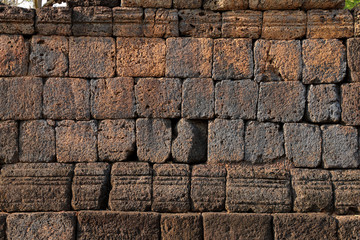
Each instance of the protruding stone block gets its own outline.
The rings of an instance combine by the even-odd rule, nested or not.
[[[202,4],[202,0],[173,0],[173,8],[178,9],[196,9],[201,8]]]
[[[171,8],[172,4],[172,0],[122,0],[121,2],[121,6],[126,7],[134,7],[151,8]]]
[[[198,9],[186,9],[179,11],[179,29],[181,36],[197,37],[208,38],[216,38],[221,36],[221,14],[217,12],[210,11]]]
[[[71,8],[81,6],[81,7],[98,6],[115,7],[120,5],[120,0],[68,0],[67,3]]]
[[[247,38],[256,39],[260,38],[261,33],[262,29],[262,12],[256,11],[244,10],[246,11],[228,11],[222,13],[222,37],[227,38]]]
[[[342,116],[341,114],[342,121],[349,125],[360,125],[360,114],[359,110],[360,106],[360,94],[359,96],[360,88],[360,83],[352,83],[348,84],[343,84],[341,87],[341,100]]]
[[[199,214],[188,213],[190,214],[162,214],[160,222],[161,228],[161,239],[168,240],[196,239],[203,239],[203,231],[202,216]]]
[[[157,37],[162,38],[175,37],[179,36],[178,10],[174,9],[157,9],[151,8],[149,9],[145,9],[144,12],[145,17],[144,18],[144,24],[143,28],[145,37]]]
[[[203,5],[204,9],[207,9],[215,11],[234,10],[238,10],[247,9],[249,5],[249,0],[219,0],[221,1],[215,0],[203,0]]]
[[[304,0],[294,0],[290,1],[286,0],[249,0],[249,5],[250,9],[259,10],[282,10],[297,9],[301,7],[303,3]]]
[[[34,10],[18,7],[11,7],[3,4],[0,8],[0,34],[25,34],[27,35],[34,34],[34,22],[35,14]]]
[[[61,7],[57,8],[51,7],[44,7],[36,9],[36,23],[35,28],[37,33],[41,35],[67,35],[65,36],[71,35],[71,25],[72,9],[68,8]]]
[[[360,38],[352,38],[347,40],[347,56],[348,66],[350,70],[351,77],[351,81],[354,82],[360,82]],[[359,18],[360,16],[360,11],[359,13]],[[359,22],[360,24],[360,19]]]
[[[119,7],[115,7],[117,8],[113,8],[113,35],[119,37],[142,37],[143,35],[143,18],[144,14],[142,8],[135,8]]]
[[[0,76],[22,76],[27,75],[28,67],[29,44],[25,43],[23,36],[17,35],[0,35]]]
[[[309,10],[312,9],[343,9],[345,4],[346,3],[342,0],[303,0],[304,2],[302,7],[305,9]]]
[[[360,231],[360,217],[358,216],[336,216],[337,223],[338,227],[338,235],[339,239],[344,240],[349,240],[358,238],[358,234]]]
[[[18,124],[14,121],[0,121],[0,163],[3,164],[10,163],[14,163],[18,161]]]

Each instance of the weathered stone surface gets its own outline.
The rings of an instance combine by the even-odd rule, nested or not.
[[[249,0],[249,5],[250,9],[261,10],[282,10],[297,9],[301,7],[303,3],[304,0],[294,0],[290,1],[286,0]]]
[[[249,0],[219,0],[221,1],[215,0],[203,0],[203,5],[204,9],[207,9],[216,11],[233,10],[238,10],[247,9],[249,5]]]
[[[76,228],[75,230],[76,222],[76,218],[75,213],[67,212],[62,212],[58,213],[18,213],[12,214],[7,217],[7,235],[9,240],[22,239],[22,240],[41,239],[56,239],[71,240],[75,240]]]
[[[216,38],[221,36],[221,13],[206,10],[196,9],[186,9],[179,11],[179,29],[181,36],[199,37],[208,38],[206,37],[212,38]]]
[[[143,35],[143,18],[144,14],[142,8],[134,8],[120,7],[116,7],[118,8],[113,8],[113,34],[114,36],[123,37],[142,37]]]
[[[23,8],[17,7],[12,7],[4,5],[0,7],[0,33],[3,34],[34,34],[34,18],[35,14],[34,10],[30,9]]]
[[[297,81],[301,80],[302,69],[301,48],[301,43],[299,40],[285,41],[287,40],[278,41],[258,40],[255,44],[254,57],[255,55],[255,79],[257,82],[268,81]]]
[[[144,24],[143,29],[145,37],[163,37],[161,38],[175,37],[179,36],[178,10],[174,9],[155,9],[151,8],[149,9],[145,9],[144,12],[145,17],[144,18]]]
[[[18,126],[17,122],[13,121],[0,121],[0,163],[3,164],[9,163],[13,163],[17,162],[18,158]]]
[[[258,108],[258,114],[257,114],[259,121],[286,122],[298,122],[303,118],[305,110],[306,98],[306,87],[300,82],[290,81],[288,82],[277,82],[261,83],[260,86]]]
[[[101,161],[109,161],[113,162],[126,160],[135,153],[135,121],[128,119],[119,119],[115,120],[104,120],[99,123],[98,138],[98,156]]]
[[[2,167],[1,172],[0,197],[0,209],[7,212],[28,211],[57,211],[70,210],[71,180],[73,173],[73,166],[59,163],[22,163],[20,164],[6,165]]]
[[[230,166],[226,169],[228,173],[226,185],[226,210],[232,212],[289,212],[291,208],[290,174],[287,170],[276,168]]]
[[[360,83],[352,83],[348,84],[345,84],[341,86],[341,95],[342,121],[350,125],[360,125],[360,114],[359,110],[360,106],[360,94],[359,96],[360,88]]]
[[[345,2],[341,0],[303,0],[304,2],[302,7],[305,9],[343,9],[345,4]]]
[[[355,37],[359,37],[360,35],[360,10],[359,8],[355,8],[353,13],[354,17],[354,35]]]
[[[118,0],[68,0],[67,2],[70,7],[74,7],[81,6],[85,7],[94,6],[100,6],[115,7],[120,5],[120,1]]]
[[[186,212],[190,211],[190,170],[189,165],[181,164],[156,164],[152,167],[154,168],[152,202],[152,210],[159,212]]]
[[[216,119],[209,122],[208,131],[208,161],[211,163],[236,163],[241,162],[244,158],[244,122],[241,120],[236,120]]]
[[[60,76],[60,77],[68,75],[68,68],[69,60],[68,62],[69,46],[68,41],[66,37],[58,36],[33,36],[31,42],[31,48],[32,50],[30,56],[29,71],[31,75],[42,77]]]
[[[333,198],[332,185],[330,179],[330,173],[325,170],[312,169],[314,170],[306,169],[291,169],[292,182],[292,186],[294,193],[294,212],[331,212],[333,205]]]
[[[324,168],[357,168],[359,165],[359,155],[358,151],[359,141],[359,137],[358,130],[355,128],[350,126],[332,125],[321,125],[322,135],[322,159],[324,163]]]
[[[249,39],[217,39],[219,40],[214,40],[213,77],[215,80],[234,79],[243,79],[252,78],[254,65],[253,62],[252,41]]]
[[[284,130],[285,146],[286,157],[294,163],[295,167],[303,167],[314,168],[319,166],[321,162],[321,143],[322,143],[320,127],[316,125],[314,125],[303,123],[287,123],[283,125]]]
[[[360,38],[352,38],[347,40],[347,58],[349,69],[350,69],[351,79],[352,82],[360,82]],[[359,14],[360,16],[360,11]],[[360,24],[360,19],[359,22]]]
[[[354,37],[354,20],[352,15],[349,10],[310,10],[307,14],[307,38],[321,38],[326,39],[345,38]]]
[[[356,239],[359,237],[358,235],[360,231],[360,217],[358,216],[336,216],[337,223],[338,227],[338,236],[340,240],[347,240]]]
[[[68,119],[85,120],[90,118],[90,105],[89,101],[90,95],[90,85],[88,81],[83,79],[65,78],[49,78],[45,83],[44,87],[43,106],[43,113],[46,118],[55,119]]]
[[[121,2],[121,6],[126,7],[134,7],[151,8],[171,8],[172,4],[172,0],[122,0]]]
[[[0,78],[0,119],[5,120],[24,120],[37,119],[41,117],[42,107],[42,101],[43,83],[41,78],[29,77],[24,77],[22,78],[19,77],[15,78]],[[2,59],[0,56],[0,61]]]
[[[23,36],[15,35],[0,35],[0,76],[22,76],[27,74],[28,68],[28,64],[29,44],[26,43]]]
[[[136,119],[136,135],[137,155],[140,161],[145,161],[155,163],[162,163],[166,161],[169,157],[171,152],[171,139],[172,135],[171,126],[171,121],[167,119]]]
[[[167,48],[168,50],[166,56],[166,76],[171,77],[180,77],[184,78],[193,77],[211,77],[212,60],[213,48],[213,40],[205,38],[168,38],[166,41]]]
[[[137,80],[135,87],[137,114],[142,117],[167,118],[175,118],[180,117],[181,99],[181,83],[180,79],[162,78],[159,79],[155,78],[143,78]]]
[[[51,162],[55,160],[55,131],[54,127],[55,123],[51,121],[41,120],[35,120],[33,121],[26,121],[20,123],[19,148],[19,158],[20,162]]]
[[[159,239],[160,233],[160,225],[159,227],[160,217],[158,213],[139,213],[121,212],[99,211],[85,211],[78,214],[78,225],[77,229],[78,233],[77,235],[79,240],[92,239],[97,240],[110,239],[122,239],[145,240]]]
[[[161,239],[166,240],[172,240],[193,239],[203,239],[203,233],[202,216],[199,214],[193,214],[162,214],[160,222],[161,228]]]
[[[275,11],[265,11],[263,15],[262,38],[269,39],[298,39],[304,37],[306,33],[306,13],[302,11],[279,11],[273,10]],[[289,1],[285,1],[291,3],[293,2]]]
[[[256,119],[256,112],[258,97],[258,84],[251,80],[245,80],[237,81],[225,80],[216,84],[215,93],[215,111],[216,115],[220,118],[241,119]]]
[[[254,239],[271,240],[272,238],[271,216],[263,214],[247,214],[229,213],[203,213],[204,229],[204,240],[229,239]]]
[[[226,187],[226,168],[222,166],[202,164],[193,166],[192,170],[191,183],[191,190],[192,210],[201,212],[216,211],[223,211],[225,207]]]
[[[228,11],[222,13],[222,37],[227,38],[246,38],[257,39],[260,37],[262,29],[262,12],[258,11],[250,11],[247,10],[243,11]]]
[[[210,119],[214,117],[214,106],[215,102],[214,95],[214,83],[211,78],[207,79],[203,78],[194,78],[192,79],[187,79],[183,82],[182,89],[182,103],[181,107],[182,117],[189,119]]]
[[[91,81],[91,112],[92,116],[96,119],[102,119],[133,118],[135,117],[135,112],[136,108],[135,103],[134,82],[133,78],[119,77],[117,78],[99,79]]]
[[[280,158],[284,155],[284,147],[283,149],[284,139],[283,134],[278,124],[272,123],[263,123],[254,121],[250,121],[246,123],[245,138],[245,160],[252,163],[269,163]]]
[[[326,83],[337,83],[341,82],[344,78],[346,73],[346,49],[342,42],[336,39],[327,40],[307,39],[302,42],[303,70],[303,84]]]
[[[73,8],[72,21],[72,34],[75,36],[112,36],[112,11],[110,8],[101,6],[95,6],[93,7],[77,7]]]
[[[112,188],[109,197],[109,206],[111,210],[120,211],[145,211],[150,210],[151,206],[152,190],[152,171],[148,163],[130,162],[125,162],[123,163],[115,163],[112,168],[111,177],[111,182]]]
[[[197,163],[206,162],[207,158],[207,123],[205,122],[195,121],[191,120],[181,119],[177,124],[175,130],[175,137],[172,143],[172,156],[175,162],[190,163]]]
[[[202,4],[202,0],[173,0],[173,8],[178,9],[194,9],[201,8]]]
[[[160,77],[164,76],[165,70],[165,63],[166,45],[164,39],[156,38],[117,38],[117,73],[119,76],[140,77]]]
[[[80,121],[76,122],[71,120],[59,121],[56,130],[56,151],[57,161],[60,162],[70,163],[71,162],[95,162],[97,159],[97,126],[95,121]]]
[[[8,215],[5,213],[0,213],[0,239],[2,240],[6,240],[6,219]]]
[[[63,7],[59,8],[47,7],[44,7],[36,9],[36,23],[35,28],[37,33],[41,35],[67,35],[65,36],[71,35],[71,23],[72,9]]]
[[[69,41],[69,73],[70,77],[98,78],[111,77],[115,76],[115,39],[108,37],[71,37]]]

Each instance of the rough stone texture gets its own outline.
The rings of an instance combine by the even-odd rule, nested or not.
[[[216,211],[223,211],[225,207],[226,187],[226,168],[222,166],[202,164],[193,166],[192,170],[191,183],[191,190],[192,210],[201,212]]]
[[[29,44],[26,43],[23,36],[15,35],[0,35],[0,76],[22,76],[27,74],[28,68],[28,64]]]
[[[306,96],[306,89],[304,85],[300,82],[271,82],[267,83],[261,83],[260,86],[259,97],[258,110],[258,114],[257,114],[259,121],[285,122],[298,122],[303,118],[305,110]]]
[[[164,76],[165,70],[165,63],[166,45],[164,39],[156,38],[117,38],[117,73],[119,76],[140,77],[160,77]]]
[[[166,76],[171,77],[180,77],[184,78],[193,77],[212,77],[211,71],[212,65],[213,43],[212,39],[202,38],[170,38],[166,40],[167,49],[168,49],[166,56]]]
[[[269,163],[280,158],[284,155],[284,147],[283,149],[284,142],[283,132],[279,129],[279,125],[274,123],[264,123],[253,121],[251,121],[246,123],[245,138],[245,160],[254,164],[257,163]]]
[[[101,6],[95,6],[93,7],[77,7],[73,8],[72,19],[72,34],[75,36],[112,36],[112,11],[110,8]]]
[[[70,163],[71,162],[95,162],[97,159],[97,126],[95,121],[79,121],[77,122],[69,120],[58,122],[56,129],[56,151],[57,161],[60,162]]]
[[[36,23],[35,28],[37,33],[41,35],[67,35],[65,36],[71,35],[71,25],[72,9],[63,7],[59,8],[47,7],[44,7],[36,9]]]
[[[34,32],[34,18],[35,14],[34,10],[17,7],[11,7],[4,5],[0,7],[0,32],[3,34],[33,34]]]
[[[262,12],[256,11],[250,11],[244,10],[246,11],[228,11],[222,13],[222,37],[229,38],[246,38],[257,39],[260,37],[262,29]]]
[[[18,161],[18,126],[17,122],[13,121],[0,121],[0,163],[3,164],[10,163],[14,163]]]
[[[77,236],[79,240],[92,239],[96,240],[111,239],[122,239],[145,240],[159,239],[160,233],[160,225],[159,227],[160,218],[159,214],[153,213],[139,213],[121,212],[99,211],[85,211],[78,214],[78,225],[77,230],[78,232]]]
[[[70,77],[102,78],[107,77],[113,77],[115,74],[115,39],[108,37],[71,37],[69,41],[69,73]]]
[[[179,36],[178,11],[175,9],[165,10],[167,9],[145,9],[144,12],[145,17],[144,18],[144,22],[143,29],[145,37],[157,37],[162,38],[175,37]]]
[[[255,58],[255,81],[259,82],[270,81],[297,81],[301,80],[302,68],[301,47],[301,43],[299,40],[285,41],[278,41],[258,40],[255,44],[254,54]]]
[[[214,83],[212,79],[194,78],[192,79],[187,79],[183,82],[182,89],[182,99],[181,112],[182,117],[189,119],[210,119],[214,117],[214,106],[215,102],[214,95]]]
[[[118,119],[116,120],[104,120],[99,123],[98,138],[98,156],[101,161],[109,161],[113,162],[126,160],[130,157],[135,153],[135,120],[125,119]]]
[[[172,240],[193,239],[203,239],[203,233],[202,216],[199,214],[162,214],[160,222],[161,232],[161,239],[166,240]]]
[[[284,130],[285,146],[286,157],[294,163],[295,167],[302,167],[315,168],[319,166],[321,162],[321,143],[322,143],[320,127],[319,126],[303,123],[287,123],[283,125]]]
[[[360,35],[360,10],[359,8],[355,8],[353,13],[354,17],[354,35],[355,37],[359,37]]]
[[[214,80],[235,79],[243,79],[252,78],[254,65],[253,62],[252,41],[249,39],[217,39],[219,40],[214,40],[213,75]]]
[[[202,4],[202,0],[173,0],[173,8],[180,9],[194,9],[201,8]]]
[[[134,79],[130,78],[122,77],[117,78],[113,78],[93,80],[91,82],[91,112],[92,116],[96,119],[106,119],[129,118],[134,118],[136,109],[135,104]]]
[[[120,5],[120,1],[118,0],[68,0],[67,2],[70,7],[75,7],[80,6],[84,7],[95,6],[100,6],[115,7]]]
[[[111,177],[111,182],[112,188],[109,197],[109,206],[111,210],[120,211],[145,211],[150,210],[151,206],[152,192],[152,171],[148,163],[130,162],[126,162],[124,163],[115,163],[112,168]]]
[[[7,228],[6,232],[9,240],[22,239],[22,240],[41,239],[56,239],[71,240],[75,240],[75,234],[76,218],[75,213],[67,212],[63,212],[59,213],[17,213],[9,215],[6,220],[7,224]]]
[[[0,239],[2,240],[6,240],[6,219],[8,215],[5,213],[0,213]]]
[[[138,79],[135,88],[137,114],[142,117],[167,118],[175,118],[180,117],[181,99],[181,83],[180,79],[162,78],[159,79],[155,78],[145,78],[141,79]]]
[[[338,216],[336,217],[338,228],[338,236],[340,240],[347,240],[356,239],[359,237],[358,235],[360,231],[360,223],[359,225],[360,217],[358,216]]]
[[[26,121],[20,123],[19,148],[19,162],[51,162],[55,160],[55,131],[54,127],[55,123],[53,121],[39,120],[32,121]]]
[[[68,119],[85,120],[90,119],[90,105],[89,101],[90,95],[90,85],[88,81],[83,79],[65,78],[49,78],[45,83],[44,87],[43,106],[43,112],[45,117],[51,119]]]
[[[208,131],[208,163],[236,163],[241,162],[244,158],[244,122],[241,120],[234,120],[216,119],[209,122]]]
[[[43,84],[42,79],[33,77],[24,77],[22,78],[19,77],[15,78],[0,78],[0,120],[26,120],[37,119],[41,117],[42,107],[42,100]],[[0,56],[0,61],[2,59]]]
[[[305,9],[343,9],[345,4],[346,3],[342,0],[304,0],[303,6],[301,6]]]
[[[306,13],[302,11],[277,11],[265,11],[263,15],[262,38],[269,39],[298,39],[304,37],[306,33]],[[285,1],[290,3],[292,1]]]
[[[254,214],[222,213],[203,213],[204,231],[204,240],[229,239],[254,239],[271,240],[272,238],[271,216],[263,214]]]
[[[350,126],[332,125],[321,125],[322,135],[322,159],[324,163],[324,168],[357,168],[359,165],[359,155],[358,151],[359,141],[359,137],[358,130],[355,128]]]
[[[154,171],[153,176],[152,211],[163,212],[186,212],[190,211],[190,170],[189,165],[181,164],[155,164],[153,167]]]
[[[342,121],[350,125],[360,125],[360,114],[359,110],[360,106],[360,94],[359,96],[360,88],[360,83],[352,83],[348,84],[345,84],[341,86],[341,95]]]
[[[319,235],[323,239],[333,240],[337,240],[336,227],[336,223],[335,219],[328,215],[324,214],[278,214],[274,215],[273,214],[274,236],[275,239],[283,240],[292,240],[319,239]]]
[[[310,10],[307,14],[307,38],[321,38],[326,39],[345,38],[354,37],[354,20],[352,15],[349,10],[329,10],[331,11],[323,10]]]
[[[198,9],[194,10],[192,9],[188,9],[184,10],[179,10],[179,29],[181,36],[202,37],[216,38],[221,36],[221,14],[217,12],[210,11]]]
[[[304,0],[294,0],[290,1],[286,0],[249,0],[249,5],[250,9],[259,10],[280,10],[297,9],[301,7],[304,1]],[[307,1],[309,1],[310,0],[305,0]]]
[[[11,212],[22,211],[59,211],[70,210],[71,182],[73,171],[73,166],[59,163],[22,163],[20,164],[6,165],[2,167],[1,172],[0,197],[0,207],[1,211]]]
[[[100,163],[82,163],[76,164],[74,172],[74,176],[72,182],[72,198],[71,205],[74,210],[94,210],[105,209],[107,204],[108,184],[110,172],[110,165],[106,163],[98,162]]]
[[[118,8],[113,8],[113,34],[114,36],[123,37],[142,37],[143,35],[143,19],[144,15],[143,10],[144,9],[138,8],[116,7]]]
[[[204,9],[207,9],[215,11],[234,10],[238,10],[247,9],[249,5],[249,0],[207,0],[203,0],[203,5]]]
[[[171,140],[172,136],[171,127],[171,121],[167,119],[136,119],[136,135],[137,155],[140,161],[145,161],[155,163],[162,163],[166,161],[170,157],[171,149]]]
[[[126,7],[134,7],[151,8],[171,8],[172,4],[172,0],[122,0],[121,2],[121,6]]]
[[[330,173],[325,170],[320,170],[316,169],[312,170],[308,169],[292,169],[291,171],[294,202],[294,212],[331,212],[333,205],[333,198],[332,185],[330,179]]]
[[[324,40],[309,39],[307,40],[303,40],[302,45],[303,67],[303,84],[328,83],[337,83],[341,82],[344,78],[346,73],[346,49],[342,42],[336,39]]]
[[[69,48],[68,41],[66,37],[58,36],[33,36],[31,42],[31,52],[30,56],[29,71],[32,76],[47,77],[57,76],[61,77],[68,75],[68,66],[69,62],[68,60]]]
[[[207,158],[207,123],[205,122],[195,121],[191,120],[181,119],[177,124],[175,130],[175,136],[172,143],[172,155],[174,162],[189,163],[197,163],[206,162]]]
[[[350,70],[351,77],[351,81],[354,82],[360,82],[360,38],[352,38],[347,40],[347,54],[348,66]]]

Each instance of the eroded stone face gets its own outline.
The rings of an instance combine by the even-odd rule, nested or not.
[[[13,6],[3,5],[0,8],[0,32],[4,34],[34,34],[34,22],[35,12],[33,9],[29,9]]]
[[[351,81],[354,82],[360,82],[360,38],[352,38],[347,40],[347,57],[348,65],[350,69],[351,77]]]
[[[337,219],[338,227],[338,234],[340,239],[356,239],[357,236],[360,230],[359,220],[360,222],[360,220],[359,216],[337,216],[336,219]]]
[[[216,11],[232,10],[236,10],[247,9],[249,5],[249,0],[203,0],[203,5],[204,9],[208,9]]]
[[[242,10],[235,11],[227,11],[222,13],[222,37],[231,38],[231,37],[238,38],[246,38],[257,39],[260,37],[262,29],[262,12],[258,11]]]
[[[172,239],[176,240],[185,239],[202,239],[203,236],[202,217],[200,214],[161,214],[160,226],[161,230],[161,235],[163,239]]]
[[[139,8],[117,7],[113,9],[113,35],[119,37],[142,37],[143,35],[143,20],[144,16],[143,9]]]
[[[351,125],[360,125],[360,114],[359,110],[360,104],[360,94],[359,96],[360,88],[360,83],[351,83],[349,84],[345,84],[341,86],[341,100],[342,116],[341,114],[342,119],[346,124]]]
[[[18,124],[14,121],[0,121],[0,163],[14,163],[18,161]]]
[[[65,36],[71,35],[71,21],[72,9],[63,7],[60,8],[46,7],[36,9],[36,21],[35,28],[37,33],[43,35],[67,35]]]
[[[21,76],[26,75],[28,69],[27,62],[29,51],[29,46],[24,40],[23,36],[17,35],[0,35],[0,76]]]
[[[151,8],[171,8],[172,2],[172,0],[122,0],[120,4],[124,7],[134,7]]]
[[[303,6],[301,6],[305,9],[343,9],[345,4],[345,2],[341,0],[304,0]]]
[[[179,36],[179,32],[178,11],[175,9],[145,9],[144,12],[144,29],[143,27],[145,37],[161,37],[166,38],[171,37],[175,37]]]
[[[292,9],[297,9],[301,7],[304,1],[305,0],[294,0],[290,1],[286,0],[249,0],[249,5],[251,9],[258,10],[266,10],[279,9],[283,10]]]
[[[202,0],[173,0],[173,7],[177,9],[192,9],[201,8],[202,2]]]

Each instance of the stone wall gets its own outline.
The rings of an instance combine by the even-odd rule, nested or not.
[[[0,239],[282,239],[360,239],[360,157],[359,153],[360,99],[360,43],[359,12],[343,10],[343,0],[121,0],[69,1],[70,8],[43,8],[36,11],[0,6]]]

